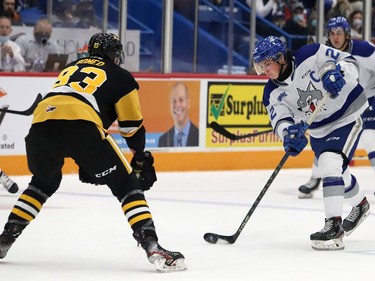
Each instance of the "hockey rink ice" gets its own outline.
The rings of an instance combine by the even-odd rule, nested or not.
[[[258,170],[207,172],[158,173],[158,180],[146,196],[156,224],[160,243],[165,249],[181,251],[185,256],[188,269],[182,272],[158,273],[146,258],[145,252],[137,246],[119,203],[105,186],[96,186],[80,183],[77,175],[65,175],[61,186],[54,196],[47,201],[38,217],[26,229],[9,251],[7,257],[0,261],[1,280],[33,280],[37,281],[64,280],[75,281],[96,280],[115,281],[119,280],[146,281],[173,280],[183,281],[238,280],[271,281],[333,280],[352,281],[361,278],[372,280],[375,270],[375,188],[374,173],[370,167],[354,167],[350,170],[356,176],[361,187],[366,193],[372,208],[372,214],[349,236],[344,238],[345,247],[344,251],[316,251],[311,248],[309,236],[323,227],[324,219],[322,188],[317,191],[313,199],[297,199],[297,188],[310,177],[310,169],[282,169],[267,192],[234,245],[209,244],[202,239],[207,231],[229,236],[234,234],[270,176],[273,170]],[[0,193],[0,229],[4,225],[10,211],[18,196],[9,194],[1,188]],[[30,176],[13,177],[23,191],[29,181]],[[344,217],[352,209],[346,201],[344,208]]]

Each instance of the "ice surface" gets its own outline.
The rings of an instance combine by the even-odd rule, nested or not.
[[[157,228],[160,244],[167,249],[181,251],[186,257],[187,272],[157,273],[147,259],[143,250],[137,246],[119,204],[107,188],[88,185],[79,182],[77,175],[66,175],[59,190],[47,201],[38,217],[29,225],[10,250],[6,258],[0,261],[0,280],[33,280],[37,281],[54,280],[84,281],[107,280],[155,281],[162,280],[196,281],[223,280],[278,280],[305,280],[333,280],[352,281],[363,277],[370,280],[374,274],[375,250],[375,223],[373,214],[354,232],[344,239],[346,250],[327,252],[311,250],[309,235],[324,226],[324,214],[321,187],[313,199],[297,199],[297,188],[310,178],[310,169],[282,169],[234,245],[209,244],[202,239],[206,231],[230,236],[234,234],[271,174],[270,170],[169,173],[159,173],[157,183],[146,194]],[[353,167],[352,171],[369,200],[370,204],[374,205],[374,172],[368,167]],[[4,225],[10,211],[18,197],[0,189],[0,229]],[[27,176],[13,177],[23,191],[31,178]],[[347,201],[344,206],[344,217],[348,214],[351,208]]]

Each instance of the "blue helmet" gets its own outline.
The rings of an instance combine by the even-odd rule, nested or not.
[[[255,63],[259,63],[265,60],[270,60],[270,59],[275,61],[279,60],[280,54],[285,55],[287,51],[287,50],[284,43],[277,37],[273,36],[269,36],[257,42],[254,49],[253,54],[253,59]]]
[[[327,22],[326,29],[326,34],[328,35],[332,30],[342,28],[345,34],[350,34],[351,32],[351,27],[346,18],[342,17],[343,16],[339,16],[337,17],[332,18]]]
[[[273,36],[269,36],[257,42],[254,49],[253,53],[254,67],[258,75],[264,73],[264,65],[263,61],[267,61],[272,60],[278,62],[281,55],[286,56],[287,50],[284,44],[278,37]]]

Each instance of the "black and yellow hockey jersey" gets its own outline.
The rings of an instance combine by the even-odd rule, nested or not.
[[[141,127],[143,129],[142,123],[143,119],[140,107],[138,95],[138,84],[129,72],[110,61],[97,57],[89,57],[80,59],[68,64],[66,68],[62,70],[52,88],[38,105],[34,112],[33,124],[50,120],[85,120],[97,124],[97,126],[106,130],[117,118],[120,134],[126,138],[132,137]]]

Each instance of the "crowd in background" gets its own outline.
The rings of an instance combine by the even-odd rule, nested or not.
[[[0,70],[5,71],[45,71],[46,64],[49,54],[61,54],[63,51],[62,47],[57,44],[57,42],[51,39],[53,28],[63,27],[70,28],[100,28],[101,24],[96,15],[92,0],[53,0],[52,11],[52,16],[48,19],[46,18],[47,10],[47,1],[42,1],[32,0],[28,1],[14,0],[0,0],[0,47],[1,51]],[[19,34],[12,34],[13,26],[28,26],[28,22],[23,20],[21,10],[29,10],[34,9],[41,12],[41,17],[34,22],[32,34],[21,33]]]
[[[296,34],[315,35],[317,22],[317,1],[279,0],[269,0],[269,2],[273,3],[277,8],[272,9],[269,16],[272,21],[277,21],[278,26],[291,34]],[[342,16],[349,20],[353,31],[352,38],[357,39],[362,39],[363,9],[363,1],[353,0],[324,0],[324,9],[325,21],[326,21],[333,17]],[[280,21],[280,14],[284,17],[284,21]],[[247,0],[248,3],[252,1],[251,0]]]
[[[291,35],[306,36],[294,40],[292,48],[294,50],[307,43],[314,42],[314,37],[316,33],[317,17],[317,0],[238,0],[244,5],[251,7],[252,1],[256,1],[256,9],[257,15],[269,21],[276,29],[261,21],[257,21],[257,34],[263,37],[270,35],[280,36],[283,39],[277,32],[277,28]],[[70,28],[101,28],[102,24],[99,20],[92,0],[53,0],[52,16],[48,19],[50,25],[47,29],[52,29],[41,36],[51,44],[55,44],[49,38],[53,28],[65,27]],[[9,18],[11,27],[1,27],[0,40],[1,48],[4,49],[5,41],[9,38],[18,44],[17,40],[9,32],[13,26],[27,26],[31,23],[23,20],[22,11],[32,10],[36,10],[40,12],[40,17],[46,17],[47,13],[47,1],[29,0],[0,0],[0,16]],[[352,27],[351,34],[352,39],[363,39],[363,1],[353,0],[324,0],[324,12],[326,21],[330,18],[338,16],[345,16]],[[175,11],[192,20],[195,0],[174,0]],[[27,42],[23,42],[21,46],[21,53],[26,63],[33,64],[33,59],[25,53],[25,43],[32,41],[43,44],[44,40],[40,41],[37,37],[39,33],[34,30],[34,34],[30,34]],[[248,39],[244,42],[235,42],[236,51],[244,55],[248,54],[249,43]],[[220,6],[228,5],[229,0],[209,0],[213,5]],[[249,38],[248,34],[244,34],[240,35],[235,32],[235,40],[239,40],[244,37]],[[372,18],[375,18],[375,0],[372,3]],[[220,26],[214,23],[212,33],[214,34]],[[14,71],[26,69],[19,65],[13,68]],[[375,37],[375,25],[373,22],[372,37]],[[6,54],[2,51],[1,58],[1,63],[4,59]],[[245,51],[241,52],[241,44],[246,46]],[[9,51],[11,58],[13,61],[13,53]],[[36,19],[32,25],[36,27]],[[249,22],[247,17],[243,22]],[[53,47],[51,51],[57,51]],[[39,50],[38,53],[44,52]],[[13,52],[17,53],[17,49]]]

